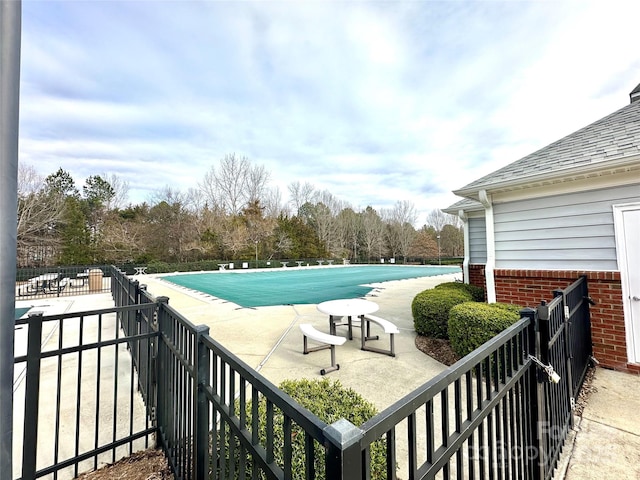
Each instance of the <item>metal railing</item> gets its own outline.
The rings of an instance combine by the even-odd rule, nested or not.
[[[24,439],[37,438],[38,455],[31,453],[32,444],[24,446],[22,479],[37,478],[73,465],[89,459],[93,469],[106,451],[114,459],[118,448],[125,446],[131,451],[137,438],[148,440],[154,432],[168,458],[177,479],[305,478],[358,479],[384,478],[551,479],[572,418],[572,398],[580,388],[591,350],[577,348],[574,338],[585,339],[588,332],[588,297],[584,278],[557,296],[550,304],[522,311],[523,318],[464,358],[359,427],[343,419],[330,426],[305,409],[212,338],[207,327],[194,325],[171,307],[166,296],[154,299],[136,282],[115,268],[110,277],[116,309],[75,314],[75,319],[117,317],[116,333],[70,347],[62,342],[52,354],[44,352],[17,357],[16,363],[27,363],[27,387],[25,415],[31,418],[42,386],[28,380],[38,372],[29,367],[49,356],[76,355],[80,365],[91,349],[125,349],[114,372],[128,371],[125,390],[132,405],[138,392],[142,397],[140,414],[127,417],[129,426],[144,417],[144,425],[101,440],[98,419],[111,407],[104,407],[102,389],[111,383],[101,376],[107,362],[97,354],[98,388],[92,391],[96,406],[95,421],[86,425],[82,411],[84,393],[75,393],[77,438],[93,437],[90,449],[76,448],[64,459],[57,453],[44,468],[33,468],[40,453],[38,422],[25,421]],[[373,464],[373,444],[383,441],[385,462],[382,471]],[[37,325],[28,346],[39,351]],[[61,433],[58,425],[50,443],[58,445]],[[78,374],[75,392],[83,392]],[[42,319],[59,322],[64,315]],[[112,409],[113,418],[119,418],[120,410]],[[567,310],[574,315],[558,315]]]
[[[152,382],[150,369],[144,377],[134,368],[127,346],[138,345],[158,336],[156,332],[128,335],[123,334],[116,317],[123,314],[152,315],[156,304],[146,304],[43,317],[42,312],[31,312],[28,318],[16,321],[16,347],[14,383],[14,428],[20,450],[16,452],[19,461],[14,460],[14,478],[30,479],[41,478],[74,478],[80,472],[93,469],[153,444],[153,436],[156,431],[149,408],[143,404],[137,392],[139,384],[148,384]]]

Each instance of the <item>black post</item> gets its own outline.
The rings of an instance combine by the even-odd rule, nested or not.
[[[324,431],[326,440],[326,452],[325,456],[326,478],[338,480],[354,480],[361,479],[363,470],[360,441],[363,436],[363,431],[347,420],[343,418],[326,427]]]
[[[205,388],[210,383],[209,369],[210,357],[209,350],[202,341],[202,337],[209,334],[209,327],[204,325],[196,326],[196,346],[197,354],[195,360],[194,370],[196,374],[193,384],[193,398],[195,402],[194,409],[194,418],[195,424],[193,427],[195,442],[193,459],[194,463],[193,468],[195,480],[203,480],[207,478],[208,468],[208,457],[207,453],[209,444],[208,440],[209,432],[209,408],[205,392]]]
[[[547,461],[548,452],[546,446],[549,443],[545,440],[549,434],[549,421],[546,410],[546,403],[545,401],[549,382],[544,373],[537,368],[536,369],[538,376],[537,391],[538,417],[538,435],[539,465],[543,479],[546,475]],[[538,334],[536,344],[536,355],[540,361],[546,365],[550,364],[549,353],[549,343],[551,338],[550,331],[550,324],[549,307],[545,301],[541,301],[540,305],[536,308],[538,323]]]
[[[25,399],[23,443],[22,473],[21,477],[25,479],[35,479],[37,453],[39,396],[42,334],[42,324],[43,312],[34,312],[29,314],[28,327],[27,352],[25,383]]]
[[[543,418],[543,411],[544,405],[540,404],[539,378],[536,364],[531,361],[528,374],[528,391],[529,397],[528,401],[529,409],[528,427],[527,452],[531,451],[536,453],[536,455],[527,455],[528,464],[527,468],[530,473],[530,477],[535,480],[541,480],[544,476],[544,468],[542,442],[542,429],[541,421]],[[527,354],[533,356],[537,356],[539,352],[539,333],[538,329],[539,325],[537,311],[531,308],[526,308],[520,311],[521,317],[529,319]]]
[[[562,380],[566,383],[567,395],[570,401],[570,405],[572,412],[575,407],[575,403],[573,377],[573,358],[571,342],[572,334],[571,321],[568,310],[566,291],[559,289],[553,290],[554,298],[562,297],[563,326],[564,330],[564,353],[566,368],[565,378]],[[573,428],[574,424],[574,417],[572,413],[570,416],[570,427]]]
[[[168,357],[168,349],[165,343],[165,335],[168,335],[170,329],[166,320],[167,315],[164,311],[164,306],[168,304],[170,298],[163,296],[156,298],[156,312],[158,331],[156,350],[157,359],[155,365],[156,392],[157,398],[156,427],[159,429],[157,438],[163,446],[166,453],[168,447],[165,443],[170,430],[168,423],[173,418],[173,414],[167,411],[169,403],[167,400],[169,394],[166,389],[171,389],[172,374]],[[172,466],[174,460],[170,458]],[[171,375],[171,380],[166,379]],[[158,372],[163,372],[162,376]],[[161,383],[160,378],[163,379]]]

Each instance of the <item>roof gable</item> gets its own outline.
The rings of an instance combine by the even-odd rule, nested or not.
[[[463,197],[483,189],[490,190],[492,186],[517,185],[527,183],[531,178],[543,175],[550,177],[568,175],[575,171],[589,167],[595,168],[599,167],[606,168],[613,163],[640,158],[640,101],[632,103],[605,117],[551,144],[465,186],[453,192]]]

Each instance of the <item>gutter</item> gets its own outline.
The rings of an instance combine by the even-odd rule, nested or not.
[[[487,251],[487,259],[485,267],[485,278],[487,293],[487,303],[496,303],[496,294],[494,274],[495,264],[495,246],[494,223],[493,207],[491,197],[487,194],[486,190],[480,190],[478,193],[479,200],[485,208],[486,247]]]
[[[469,274],[470,252],[470,239],[469,232],[468,217],[463,209],[458,210],[458,216],[462,221],[464,225],[463,227],[464,243],[463,275],[464,283],[469,284],[470,282]]]
[[[640,159],[639,155],[626,156],[616,159],[607,159],[592,163],[585,166],[577,167],[573,165],[548,171],[540,174],[530,174],[523,178],[511,180],[481,182],[485,185],[478,185],[470,184],[466,187],[452,191],[455,195],[466,198],[482,201],[480,198],[480,189],[488,189],[494,191],[510,190],[534,185],[542,182],[565,181],[572,180],[584,176],[590,176],[619,171],[630,171],[638,168],[638,163]]]

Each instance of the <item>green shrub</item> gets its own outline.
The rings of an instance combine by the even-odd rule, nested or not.
[[[483,288],[475,285],[458,282],[447,282],[436,285],[435,289],[444,288],[452,289],[457,289],[462,290],[468,293],[472,296],[473,301],[480,302],[485,302],[485,293]]]
[[[327,379],[315,380],[284,380],[278,387],[326,423],[331,424],[343,417],[358,427],[378,413],[376,408],[352,389],[343,387],[340,382]],[[305,479],[305,434],[297,424],[292,423],[292,467],[293,479]],[[371,444],[371,479],[386,479],[386,449],[382,439]],[[274,428],[275,462],[282,467],[284,462],[283,449],[284,442],[283,421],[284,417],[281,411],[275,407],[273,420]],[[315,479],[325,479],[325,449],[315,441],[314,452]],[[260,444],[266,446],[266,419],[267,403],[265,398],[261,397],[258,406]],[[226,475],[229,471],[228,462],[229,456],[228,437],[223,442],[226,446],[224,454],[218,450],[219,455],[226,459]],[[238,471],[240,463],[238,458],[239,444],[235,445],[235,478],[241,478]],[[246,406],[247,425],[251,425],[252,408],[250,400]],[[251,478],[251,461],[247,457],[246,470],[246,478]],[[257,478],[267,478],[261,471]],[[235,411],[239,412],[239,404],[237,400]],[[218,464],[218,474],[220,474],[220,469]],[[220,439],[217,444],[220,448]]]
[[[435,338],[448,338],[447,327],[450,309],[454,306],[461,303],[471,301],[473,297],[469,293],[460,289],[453,289],[442,288],[426,290],[417,294],[412,303],[412,313],[414,321],[414,328],[418,334]]]
[[[517,321],[520,317],[519,311],[521,307],[515,305],[496,303],[490,304],[474,302],[465,302],[451,308],[448,323],[448,333],[451,346],[456,353],[462,357],[468,354]]]

